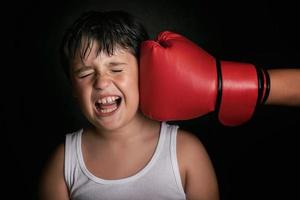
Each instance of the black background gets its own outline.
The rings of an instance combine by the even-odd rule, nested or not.
[[[2,50],[4,57],[1,63],[1,99],[0,103],[1,121],[1,180],[3,192],[1,196],[7,195],[6,199],[36,199],[39,176],[46,161],[56,145],[63,141],[65,133],[76,130],[84,122],[72,98],[69,85],[59,66],[58,57],[58,46],[65,27],[71,23],[82,11],[92,9],[99,10],[124,9],[139,17],[145,24],[152,38],[159,32],[166,29],[180,32],[220,59],[259,63],[265,68],[299,68],[299,19],[300,15],[295,2],[287,1],[276,2],[264,0],[257,1],[236,1],[228,0],[223,2],[195,0],[175,1],[170,0],[150,1],[92,0],[88,1],[54,0],[45,1],[13,1],[8,5],[2,7],[3,14],[2,19]],[[237,127],[224,127],[216,119],[214,115],[208,115],[194,120],[178,122],[182,128],[189,130],[196,134],[206,146],[215,167],[219,182],[222,199],[299,199],[298,189],[299,175],[297,134],[299,134],[299,108],[293,107],[265,106],[258,109],[253,118],[244,125]]]

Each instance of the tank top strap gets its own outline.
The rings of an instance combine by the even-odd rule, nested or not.
[[[64,171],[64,175],[66,183],[68,187],[68,188],[72,188],[72,186],[74,183],[74,174],[77,167],[76,168],[77,162],[77,152],[76,154],[78,142],[80,140],[83,129],[81,129],[77,131],[72,133],[66,134],[65,141],[65,146]]]
[[[179,191],[184,194],[185,193],[183,188],[180,174],[177,156],[177,132],[179,128],[179,126],[177,125],[170,125],[165,122],[162,123],[162,126],[166,127],[164,128],[168,143],[168,147],[170,154],[171,161],[173,172],[175,177],[176,183],[177,186]]]

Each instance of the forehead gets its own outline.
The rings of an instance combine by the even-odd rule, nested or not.
[[[83,39],[79,48],[76,52],[73,60],[73,64],[79,63],[83,63],[87,62],[96,58],[120,58],[120,59],[128,57],[128,55],[135,57],[134,55],[129,49],[122,47],[119,45],[114,46],[110,53],[105,47],[101,47],[97,41],[95,40],[88,41],[85,39]]]

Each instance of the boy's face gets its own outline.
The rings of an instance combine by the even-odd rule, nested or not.
[[[138,89],[138,60],[128,51],[120,48],[116,48],[114,54],[110,56],[103,52],[101,52],[97,55],[98,44],[94,41],[90,53],[87,53],[85,58],[80,59],[80,56],[76,56],[70,70],[73,86],[74,94],[84,114],[91,123],[98,128],[108,130],[115,130],[124,126],[134,119],[138,117],[139,94]]]

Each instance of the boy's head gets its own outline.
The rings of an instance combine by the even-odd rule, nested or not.
[[[145,28],[138,20],[128,13],[124,11],[117,10],[115,11],[108,11],[104,12],[96,11],[91,11],[83,13],[67,30],[63,38],[61,45],[61,59],[63,68],[68,78],[70,72],[69,67],[75,58],[76,54],[83,58],[89,53],[89,48],[95,40],[99,45],[98,53],[103,52],[112,55],[117,47],[120,47],[129,50],[137,59],[139,56],[139,50],[141,42],[148,39],[148,34]]]
[[[138,77],[138,62],[140,43],[149,38],[147,33],[142,25],[128,13],[121,11],[97,12],[92,11],[85,13],[70,27],[66,33],[62,43],[61,49],[63,65],[64,69],[72,83],[73,93],[83,113],[91,124],[103,130],[115,130],[139,119],[142,116],[137,112],[139,104]]]

